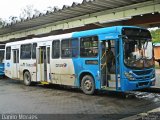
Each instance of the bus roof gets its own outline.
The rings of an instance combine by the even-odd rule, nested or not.
[[[114,26],[110,27],[103,28],[97,29],[89,30],[77,32],[76,31],[73,35],[73,37],[78,37],[89,36],[101,34],[105,34],[114,33],[121,34],[121,29],[125,27],[126,28],[139,28],[141,27],[131,26]]]
[[[68,34],[55,35],[44,37],[36,38],[28,39],[21,41],[10,42],[5,45],[8,46],[13,45],[24,44],[30,43],[33,42],[31,43],[38,42],[49,41],[56,40],[60,39],[71,38],[73,33],[66,33]]]
[[[120,30],[124,27],[136,28],[140,28],[139,27],[131,26],[112,26],[114,27],[109,27],[96,29],[83,31],[69,33],[65,34],[55,35],[45,37],[37,38],[28,39],[21,41],[10,42],[5,45],[7,46],[14,45],[23,44],[38,42],[49,41],[61,39],[72,38],[78,37],[89,36],[101,34],[113,33],[117,33],[120,34]]]

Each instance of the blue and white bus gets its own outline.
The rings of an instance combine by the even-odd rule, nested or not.
[[[3,77],[4,75],[4,58],[5,48],[5,44],[0,44],[0,77]]]
[[[49,83],[55,84],[66,85],[74,87],[81,88],[85,94],[93,94],[97,90],[103,90],[122,91],[122,92],[140,89],[149,87],[155,85],[155,73],[153,55],[153,50],[151,36],[149,30],[138,27],[128,26],[115,26],[113,27],[103,28],[91,30],[70,33],[66,34],[50,36],[46,37],[29,39],[21,41],[6,43],[5,66],[5,75],[13,79],[18,79],[23,80],[25,85],[30,85],[34,82]]]

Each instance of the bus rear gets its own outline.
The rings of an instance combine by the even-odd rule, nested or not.
[[[4,60],[4,56],[5,48],[5,44],[0,44],[0,76],[4,76],[4,62],[3,64]]]

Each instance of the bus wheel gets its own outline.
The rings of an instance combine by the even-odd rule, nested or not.
[[[24,83],[25,85],[30,86],[31,84],[31,76],[29,72],[30,71],[25,71],[23,77]]]
[[[90,95],[94,94],[95,90],[95,84],[92,76],[88,75],[85,75],[82,79],[81,84],[81,88],[84,93],[88,95]]]

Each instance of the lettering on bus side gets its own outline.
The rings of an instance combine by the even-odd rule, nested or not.
[[[29,67],[33,67],[34,65],[35,64],[30,64],[26,63],[26,66]]]
[[[85,64],[98,65],[98,60],[87,60],[86,59]]]
[[[55,64],[56,67],[63,67],[63,68],[67,67],[67,64],[65,63],[61,64]]]
[[[105,36],[105,39],[113,39],[115,37],[111,36]]]
[[[30,67],[36,66],[36,63],[32,64],[24,63],[19,66],[22,66],[25,67],[23,66]]]

